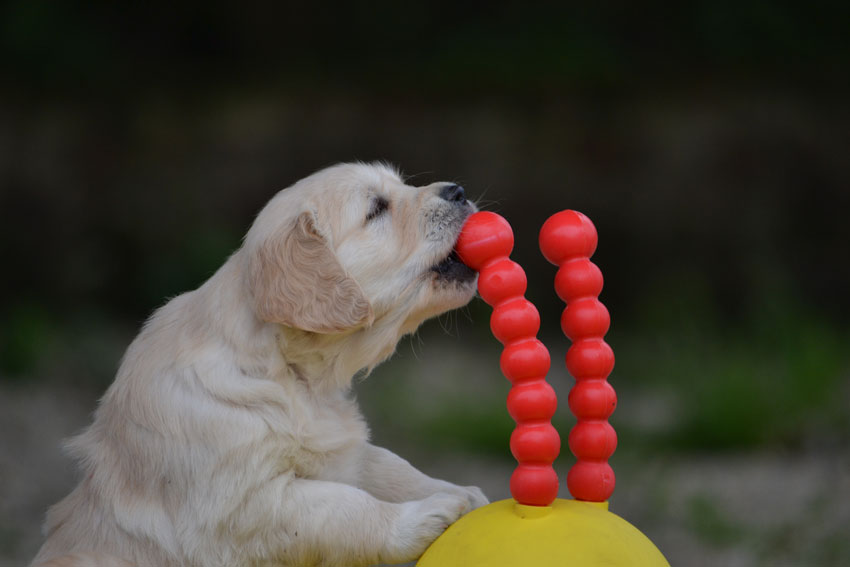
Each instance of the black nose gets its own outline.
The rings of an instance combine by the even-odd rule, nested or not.
[[[460,186],[455,184],[451,184],[443,187],[440,191],[439,196],[447,201],[456,202],[466,202],[465,190]]]

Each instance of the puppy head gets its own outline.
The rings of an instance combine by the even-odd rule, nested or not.
[[[383,165],[343,164],[317,172],[276,195],[261,212],[245,239],[245,247],[249,257],[248,282],[257,315],[263,320],[314,333],[337,333],[372,325],[377,320],[395,320],[402,332],[410,332],[427,318],[467,303],[474,294],[476,274],[459,261],[453,249],[464,221],[475,209],[458,186],[445,182],[417,188],[405,185],[396,172]]]

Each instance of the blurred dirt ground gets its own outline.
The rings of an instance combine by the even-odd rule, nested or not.
[[[696,567],[721,565],[729,567],[772,566],[840,567],[850,564],[850,452],[803,448],[798,451],[765,450],[695,454],[649,454],[622,444],[612,461],[619,482],[610,507],[649,536],[674,565]],[[495,383],[469,404],[490,403],[499,414],[503,407],[494,401],[504,393],[503,379],[485,367],[460,388],[447,373],[434,372],[426,385],[409,366],[434,369],[453,364],[463,367],[463,360],[445,343],[419,345],[414,356],[403,352],[357,386],[357,392],[372,426],[375,441],[390,447],[430,474],[458,483],[480,485],[492,501],[508,497],[507,483],[514,464],[507,451],[507,439],[503,452],[460,447],[448,435],[426,442],[411,432],[419,428],[428,433],[431,421],[440,418],[446,396],[465,396],[491,381]],[[61,455],[60,442],[86,425],[96,404],[97,393],[52,385],[0,388],[0,476],[0,567],[26,565],[41,543],[40,527],[47,507],[69,492],[76,476],[73,464]],[[572,461],[565,447],[555,466],[563,479]],[[621,398],[621,407],[644,402]],[[640,413],[623,411],[623,420]]]

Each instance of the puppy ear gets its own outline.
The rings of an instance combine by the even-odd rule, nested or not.
[[[261,319],[308,331],[323,333],[337,332],[372,323],[374,317],[370,303],[355,280],[347,275],[323,236],[317,230],[313,213],[302,213],[297,219],[294,226],[280,232],[261,244],[251,259],[249,279],[257,313]]]

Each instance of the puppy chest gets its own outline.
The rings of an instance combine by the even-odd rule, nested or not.
[[[301,408],[295,420],[278,437],[279,465],[284,471],[303,478],[321,478],[327,476],[328,469],[338,467],[350,459],[350,455],[358,453],[368,440],[368,428],[359,413],[346,408],[330,407]]]

